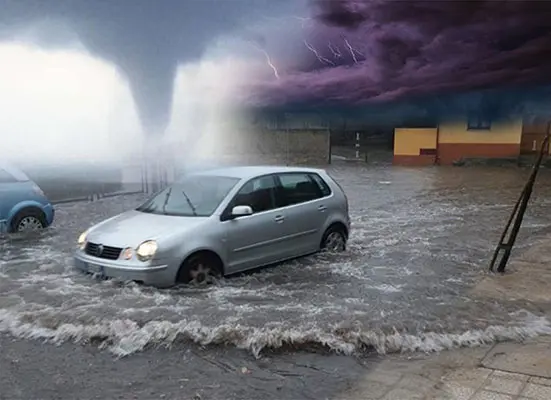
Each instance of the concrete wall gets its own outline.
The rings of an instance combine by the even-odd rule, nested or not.
[[[258,128],[247,134],[246,145],[241,148],[240,154],[235,154],[236,158],[240,159],[245,163],[268,164],[309,165],[325,165],[329,163],[330,143],[330,133],[328,129],[307,129],[271,130]]]
[[[199,137],[175,137],[163,144],[166,153],[174,153],[174,164],[183,165],[192,163],[205,164],[219,163],[244,164],[280,164],[325,165],[329,163],[330,143],[330,132],[328,127],[323,126],[323,122],[319,116],[303,114],[265,115],[245,110],[236,110],[227,116],[221,124],[204,130]]]
[[[220,160],[233,163],[248,164],[318,165],[327,165],[330,160],[330,131],[319,117],[305,114],[267,115],[243,112],[233,125],[232,132],[232,139],[223,144],[218,153]]]
[[[469,158],[501,158],[518,157],[520,153],[520,147],[522,131],[522,118],[508,120],[492,122],[491,130],[468,130],[466,119],[461,121],[449,121],[440,124],[438,136],[439,140],[438,147],[438,158],[440,164],[451,164],[462,159]]]
[[[396,165],[432,165],[436,163],[437,135],[437,128],[396,128],[394,135],[394,154],[393,163]]]

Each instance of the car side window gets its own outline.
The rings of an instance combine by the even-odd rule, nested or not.
[[[253,179],[244,185],[239,191],[232,202],[232,207],[244,205],[252,207],[253,213],[257,213],[271,210],[275,208],[275,195],[276,183],[274,176],[270,175]]]
[[[4,169],[0,168],[0,184],[5,183],[14,183],[18,181],[10,174],[6,171]]]
[[[321,192],[323,197],[329,196],[332,193],[330,188],[326,182],[317,174],[309,174],[309,175],[313,181],[317,184]]]
[[[276,201],[276,207],[282,207],[297,204],[318,199],[324,196],[319,186],[309,174],[303,173],[282,173],[284,174],[277,174],[281,185],[277,192]]]

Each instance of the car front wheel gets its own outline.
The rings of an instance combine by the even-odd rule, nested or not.
[[[337,226],[332,226],[326,231],[323,237],[321,245],[321,250],[329,252],[342,252],[346,250],[346,245],[347,239],[345,231]]]
[[[220,262],[216,256],[208,252],[201,252],[192,255],[186,259],[180,268],[177,279],[177,283],[183,283],[187,284],[189,283],[201,285],[211,283],[213,279],[221,276],[221,267]]]
[[[15,216],[12,222],[12,231],[17,233],[34,232],[44,229],[46,225],[43,214],[37,210],[29,210],[21,212]]]

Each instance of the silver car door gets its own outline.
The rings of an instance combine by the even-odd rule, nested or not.
[[[253,214],[223,221],[222,223],[226,234],[226,244],[228,249],[226,270],[229,274],[276,262],[284,259],[285,245],[283,238],[286,219],[281,210],[275,209],[275,190],[276,182],[273,174],[255,178],[246,183],[238,192],[225,211],[222,218],[230,213],[233,207],[247,205],[253,209]]]
[[[280,186],[277,193],[277,206],[283,206],[286,213],[287,222],[285,225],[285,233],[289,243],[289,248],[295,256],[301,255],[318,250],[322,233],[321,230],[324,226],[327,215],[327,208],[323,194],[317,184],[308,173],[294,173],[281,173],[277,175]]]

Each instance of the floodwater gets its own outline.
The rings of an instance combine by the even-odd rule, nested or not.
[[[504,299],[498,302],[473,298],[467,292],[486,272],[489,260],[508,216],[530,171],[508,168],[420,168],[373,167],[349,164],[331,167],[330,172],[348,192],[353,223],[348,252],[341,255],[317,255],[241,276],[223,279],[207,288],[181,287],[165,290],[116,281],[99,281],[74,271],[71,265],[71,256],[77,236],[91,225],[135,206],[143,200],[143,196],[116,197],[92,203],[76,203],[57,206],[56,226],[34,238],[13,236],[0,239],[0,332],[19,338],[42,339],[59,343],[67,341],[97,344],[119,356],[128,355],[153,346],[173,346],[190,340],[202,345],[223,344],[246,349],[257,355],[267,348],[315,348],[322,346],[347,354],[373,349],[381,352],[435,350],[551,332],[550,327],[535,305]],[[517,252],[551,228],[551,171],[542,170],[518,240]]]

